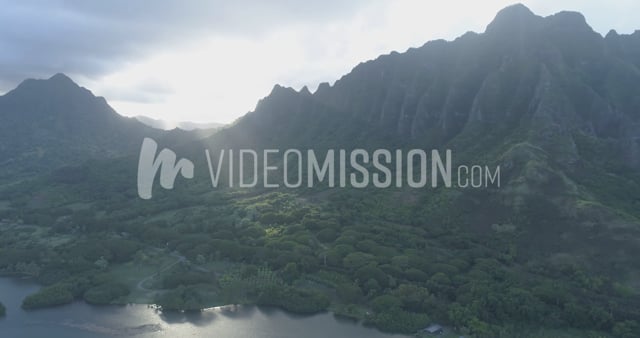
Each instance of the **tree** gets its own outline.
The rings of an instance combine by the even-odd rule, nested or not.
[[[371,279],[375,280],[379,286],[383,289],[389,287],[389,278],[386,273],[376,266],[375,263],[371,263],[362,267],[356,271],[354,275],[355,275],[356,279],[362,283]]]
[[[92,304],[109,304],[111,303],[120,297],[125,296],[130,293],[126,285],[119,283],[107,283],[97,286],[91,288],[85,292],[83,297],[86,302]]]
[[[327,296],[320,292],[315,290],[299,289],[288,287],[279,287],[272,285],[262,289],[257,301],[259,305],[277,306],[291,312],[309,314],[324,311],[330,304],[330,300]]]
[[[374,279],[373,278],[368,280],[364,283],[363,288],[367,295],[368,296],[374,295],[375,294],[381,290],[380,284]]]
[[[73,301],[74,297],[72,293],[69,289],[69,285],[60,283],[47,287],[46,287],[35,293],[26,297],[23,301],[22,308],[27,309],[32,309],[55,306],[70,303]]]
[[[330,229],[324,229],[318,232],[316,236],[318,240],[324,243],[328,243],[332,242],[336,239],[337,235],[337,232],[333,229],[328,228]]]
[[[375,259],[372,255],[360,252],[352,252],[347,255],[343,260],[343,266],[348,269],[355,270],[373,261]]]
[[[409,257],[405,256],[406,255],[402,255],[400,256],[396,256],[392,257],[391,261],[394,267],[395,266],[401,268],[407,268],[410,266]]]
[[[40,275],[41,269],[39,265],[34,262],[24,263],[25,262],[20,262],[15,265],[15,270],[19,273],[33,277],[37,277]]]
[[[437,294],[446,294],[451,288],[451,281],[448,276],[441,272],[437,272],[428,280],[427,285],[431,291]]]
[[[469,321],[468,326],[470,332],[479,338],[488,338],[495,337],[494,333],[491,326],[487,323],[480,320],[474,317]]]
[[[447,314],[450,322],[457,328],[461,328],[466,327],[473,317],[473,312],[467,307],[457,303],[453,303],[449,308],[449,309]]]
[[[291,283],[297,279],[299,275],[299,273],[298,268],[296,263],[290,262],[291,263],[287,263],[287,264],[282,271],[282,277],[286,282]]]
[[[621,338],[634,338],[640,336],[640,325],[638,322],[631,320],[632,321],[617,322],[613,327],[612,333],[614,337]]]
[[[356,303],[361,301],[363,296],[361,288],[358,285],[350,283],[344,283],[339,285],[336,289],[337,294],[341,301],[348,303]]]
[[[399,299],[400,299],[402,303],[402,307],[406,310],[416,312],[425,312],[428,310],[425,304],[429,300],[430,296],[429,291],[425,288],[411,284],[402,284],[396,289],[391,293]]]
[[[503,308],[504,312],[514,319],[536,322],[544,314],[544,307],[543,303],[533,296],[529,291],[516,288],[509,288],[503,297]]]

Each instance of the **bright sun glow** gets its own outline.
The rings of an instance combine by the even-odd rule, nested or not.
[[[177,48],[170,45],[138,60],[132,60],[123,68],[100,78],[89,79],[79,74],[69,74],[75,79],[98,95],[105,96],[112,106],[123,115],[141,115],[173,121],[186,120],[202,122],[207,121],[229,123],[253,109],[258,100],[267,95],[275,84],[301,89],[305,84],[313,92],[320,82],[332,83],[359,63],[394,50],[401,52],[410,47],[418,47],[430,40],[441,38],[452,39],[468,31],[482,32],[500,8],[513,4],[513,0],[490,0],[481,2],[449,1],[400,0],[402,1],[375,2],[358,9],[353,16],[320,23],[282,25],[272,29],[267,28],[258,36],[215,33]],[[629,7],[640,7],[632,0],[604,3],[573,0],[558,3],[550,0],[532,0],[524,3],[539,15],[549,15],[564,9],[581,11],[596,31],[605,34],[611,27],[628,34],[635,23],[629,14]]]

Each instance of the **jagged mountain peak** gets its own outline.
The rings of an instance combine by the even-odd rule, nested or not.
[[[1,97],[4,103],[3,110],[9,110],[20,109],[21,114],[37,116],[66,116],[71,118],[87,116],[87,114],[106,117],[118,116],[116,112],[111,108],[103,97],[97,97],[89,90],[79,85],[66,75],[62,73],[58,73],[47,79],[29,79],[25,80],[14,89]]]
[[[486,32],[490,34],[510,34],[524,30],[528,30],[537,26],[541,23],[543,18],[533,13],[529,8],[522,4],[518,3],[507,7],[498,12],[495,18],[487,27]]]
[[[278,84],[276,84],[272,89],[271,94],[270,92],[269,96],[274,95],[284,95],[297,93],[294,88],[282,86]]]
[[[59,83],[71,83],[75,84],[75,83],[70,77],[63,73],[56,73],[56,74],[52,76],[47,80],[49,81],[53,81]]]
[[[311,93],[306,85],[304,87],[303,85],[303,89],[302,87],[299,93],[303,95],[311,95]]]
[[[537,31],[541,29],[550,29],[557,33],[562,33],[562,34],[579,32],[588,33],[594,33],[593,29],[589,26],[585,17],[581,13],[573,11],[562,11],[546,17],[539,16],[532,12],[529,8],[522,4],[516,4],[507,7],[498,12],[493,21],[487,26],[486,33],[503,37],[523,34]]]
[[[35,79],[31,78],[23,81],[18,85],[14,91],[24,90],[43,89],[51,89],[66,90],[83,89],[68,76],[62,73],[58,73],[47,79]]]
[[[16,160],[0,165],[0,179],[17,168],[29,172],[38,172],[62,165],[66,165],[93,158],[117,156],[132,153],[136,149],[143,137],[156,135],[159,133],[133,119],[126,118],[116,113],[102,97],[96,97],[87,89],[78,85],[66,75],[59,73],[47,79],[29,79],[24,81],[17,87],[0,98],[0,116],[4,120],[0,127],[0,156],[5,157],[15,156]]]
[[[619,36],[618,32],[614,29],[612,29],[606,34],[605,39],[609,39],[619,37]]]
[[[594,134],[598,137],[616,137],[622,142],[633,143],[637,133],[633,127],[639,123],[637,116],[638,104],[633,95],[619,88],[633,88],[640,80],[636,73],[622,70],[636,68],[639,52],[634,37],[626,36],[617,47],[592,30],[582,14],[566,11],[546,17],[536,15],[524,5],[517,4],[501,10],[483,35],[470,33],[452,41],[435,41],[402,53],[391,53],[357,65],[349,74],[342,76],[333,86],[321,85],[313,96],[302,95],[291,88],[275,86],[271,94],[259,103],[253,116],[268,116],[281,118],[288,123],[293,115],[328,120],[329,116],[339,120],[338,125],[359,127],[344,128],[345,132],[361,134],[362,138],[385,134],[386,138],[439,146],[466,137],[470,130],[485,130],[508,135],[517,128],[531,129],[534,136],[553,125],[563,137],[566,147],[557,152],[566,163],[574,163],[572,138],[566,135],[577,131]],[[635,151],[627,151],[631,158],[638,159]],[[617,63],[612,62],[612,54],[621,58]],[[322,125],[311,126],[321,133]],[[338,139],[334,132],[328,139]],[[625,77],[617,76],[624,71]],[[265,125],[263,121],[254,125]],[[535,120],[542,116],[544,121]]]
[[[556,25],[560,25],[565,28],[578,29],[585,29],[592,32],[592,28],[588,24],[584,15],[579,12],[573,11],[561,11],[546,18],[547,21]]]

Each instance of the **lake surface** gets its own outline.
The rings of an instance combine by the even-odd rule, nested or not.
[[[388,335],[349,321],[337,319],[332,315],[327,313],[310,316],[300,316],[287,313],[277,309],[251,306],[217,308],[206,310],[202,313],[165,315],[145,305],[111,306],[92,306],[80,301],[66,306],[27,312],[20,308],[22,300],[26,295],[36,291],[39,287],[30,281],[8,278],[0,278],[0,300],[7,309],[7,316],[0,320],[0,337],[15,338],[42,338],[115,337],[191,337],[254,338],[297,338],[301,337],[316,338],[374,338],[407,337],[398,335]]]

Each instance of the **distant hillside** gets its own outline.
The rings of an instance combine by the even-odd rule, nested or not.
[[[214,133],[215,129],[197,129],[200,125],[183,122],[180,129],[172,130],[161,130],[151,127],[135,118],[130,118],[119,115],[102,97],[96,97],[87,89],[79,86],[64,74],[57,74],[46,80],[27,79],[14,89],[0,98],[0,180],[13,180],[16,175],[21,176],[47,172],[62,166],[78,164],[91,159],[106,159],[136,154],[144,137],[152,137],[173,144],[183,143],[210,136]]]
[[[185,121],[175,122],[177,121],[167,121],[159,119],[155,119],[145,116],[135,116],[135,119],[151,127],[158,129],[165,130],[169,130],[177,128],[184,130],[189,131],[197,129],[217,129],[222,127],[226,124],[212,122],[204,123]]]
[[[47,80],[25,80],[15,89],[0,97],[0,159],[0,178],[18,172],[23,173],[44,171],[93,158],[111,158],[133,153],[139,147],[144,136],[159,136],[161,132],[147,126],[134,119],[124,117],[116,113],[102,97],[96,97],[88,90],[79,86],[63,74],[58,74]]]

